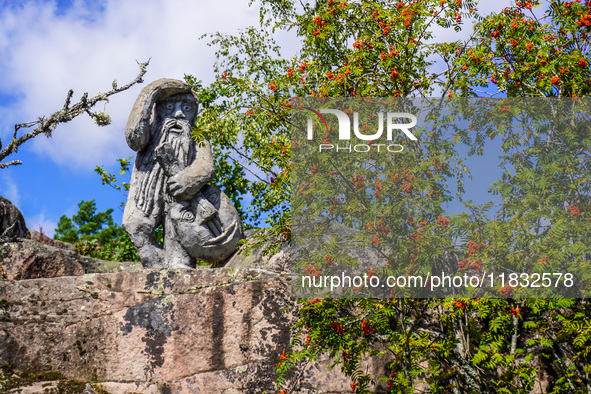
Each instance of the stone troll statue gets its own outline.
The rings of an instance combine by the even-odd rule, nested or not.
[[[234,253],[238,241],[243,237],[242,225],[238,213],[227,196],[219,189],[208,184],[214,177],[214,163],[210,144],[208,140],[196,143],[190,134],[198,112],[198,101],[190,86],[182,81],[167,79],[160,79],[144,87],[138,96],[128,120],[125,132],[126,142],[137,154],[131,177],[129,194],[123,217],[123,225],[136,249],[144,267],[168,267],[172,268],[195,267],[196,258],[217,265]],[[155,231],[161,224],[164,229],[163,247],[156,242]]]

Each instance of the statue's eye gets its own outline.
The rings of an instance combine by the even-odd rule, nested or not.
[[[195,220],[195,215],[190,211],[184,211],[182,214],[181,219],[182,221],[191,222]]]
[[[184,112],[185,111],[191,111],[193,110],[193,106],[186,104],[182,106]]]
[[[172,110],[174,109],[174,105],[173,103],[170,103],[166,104],[166,109],[168,110]]]
[[[213,204],[217,204],[219,201],[219,196],[216,192],[215,190],[212,190],[204,196],[210,202]]]

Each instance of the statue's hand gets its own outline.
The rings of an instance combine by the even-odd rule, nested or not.
[[[192,177],[188,176],[186,172],[182,171],[169,178],[167,183],[169,192],[172,196],[178,199],[187,200],[193,197],[200,189],[201,185],[197,180]]]

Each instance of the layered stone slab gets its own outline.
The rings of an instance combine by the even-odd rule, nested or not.
[[[0,364],[12,364],[15,370],[36,372],[57,371],[67,378],[99,382],[106,391],[114,393],[135,392],[149,393],[172,392],[193,393],[274,392],[275,370],[279,356],[289,346],[292,325],[297,315],[295,300],[290,296],[290,276],[259,269],[194,269],[165,270],[155,269],[138,271],[0,282]],[[305,367],[300,387],[333,392],[349,391],[350,381],[336,370],[327,370],[327,363]]]

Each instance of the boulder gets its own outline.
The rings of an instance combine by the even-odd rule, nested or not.
[[[177,269],[144,269],[139,262],[118,263],[81,256],[72,245],[58,242],[35,233],[29,239],[0,243],[0,367],[0,392],[165,393],[274,393],[277,363],[282,352],[288,350],[299,308],[291,292],[290,253],[286,246],[274,254],[265,253],[265,245],[248,254],[242,250],[235,254],[225,268]],[[294,393],[324,392],[329,393],[350,392],[351,381],[337,369],[329,369],[331,360],[322,359],[293,370],[286,379]],[[377,375],[382,371],[384,363],[380,361],[366,366]]]
[[[133,270],[143,268],[139,262],[121,262],[106,261],[80,255],[72,245],[52,240],[37,233],[33,237],[41,242],[30,239],[21,239],[17,241],[0,243],[0,279],[16,280],[42,278],[47,278],[63,276],[76,276],[88,273],[99,273],[118,272],[124,270]]]
[[[0,197],[0,240],[5,239],[14,239],[25,238],[28,234],[28,230],[26,226],[24,218],[21,212],[8,200],[1,196]]]
[[[69,379],[100,383],[102,390],[113,393],[135,392],[150,393],[274,393],[275,370],[280,354],[288,349],[293,333],[291,328],[297,316],[297,305],[291,295],[290,276],[259,269],[216,268],[212,269],[156,269],[15,281],[0,281],[0,364],[11,364],[15,370],[39,373],[53,371]],[[350,381],[337,370],[328,370],[328,359],[294,372],[299,379],[300,390],[321,390],[325,392],[350,392]],[[384,366],[369,366],[376,373]]]

